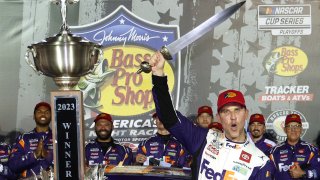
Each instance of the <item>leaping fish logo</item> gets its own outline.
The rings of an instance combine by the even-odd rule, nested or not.
[[[85,76],[81,78],[79,82],[75,88],[77,90],[81,90],[83,93],[83,97],[84,105],[85,107],[94,108],[100,107],[101,105],[99,101],[101,96],[101,93],[99,87],[103,85],[107,85],[111,83],[112,78],[113,80],[114,70],[112,70],[108,69],[108,62],[105,58],[104,60],[100,62],[92,73],[90,73]]]
[[[270,73],[277,73],[277,69],[276,68],[278,64],[283,57],[280,54],[280,52],[271,52],[271,54],[268,59],[265,60],[265,67],[269,74]]]

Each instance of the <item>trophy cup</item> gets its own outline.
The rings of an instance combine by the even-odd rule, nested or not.
[[[38,43],[30,45],[27,50],[25,57],[27,63],[36,73],[45,75],[53,78],[60,90],[71,90],[78,82],[81,76],[85,75],[93,71],[93,68],[99,63],[98,59],[103,56],[102,55],[101,45],[96,44],[92,42],[87,41],[80,37],[75,35],[71,34],[68,26],[66,22],[66,0],[61,0],[61,11],[63,23],[60,33],[52,37],[49,37],[42,41]],[[32,54],[34,65],[30,58],[29,54]],[[71,2],[73,1],[67,0]]]
[[[49,37],[38,43],[29,45],[25,57],[27,64],[37,73],[52,77],[60,91],[51,92],[52,120],[52,127],[54,147],[54,179],[84,179],[85,170],[84,165],[84,137],[83,112],[83,99],[81,91],[72,90],[81,77],[93,71],[94,67],[98,65],[99,60],[102,56],[101,46],[92,42],[87,41],[80,37],[71,34],[68,26],[66,20],[67,3],[72,4],[79,0],[50,0],[56,4],[61,5],[61,12],[63,24],[59,33],[53,37]],[[30,54],[32,54],[33,60],[31,59]]]

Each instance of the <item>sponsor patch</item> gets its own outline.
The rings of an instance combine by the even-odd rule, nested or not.
[[[170,144],[170,147],[174,149],[176,148],[176,144]]]
[[[2,162],[3,163],[8,161],[8,158],[3,158],[5,159],[1,159],[0,162]]]
[[[160,144],[157,142],[154,142],[150,143],[150,146],[158,146]]]
[[[93,148],[89,150],[92,152],[99,151],[99,149],[97,148]]]
[[[222,170],[222,172],[215,172],[215,170],[211,168],[210,163],[208,160],[205,159],[204,158],[200,168],[200,173],[199,177],[201,176],[203,178],[205,177],[207,179],[235,179],[235,172],[226,170]]]
[[[271,174],[268,170],[266,173],[266,177],[270,177]]]
[[[116,157],[111,156],[107,158],[110,160],[116,160],[118,158]]]
[[[220,150],[216,149],[216,147],[214,147],[211,143],[209,146],[208,144],[207,150],[212,153],[216,155],[220,154],[219,153],[219,151]]]
[[[176,153],[172,152],[168,152],[168,155],[173,157],[176,156]]]
[[[236,149],[240,149],[240,145],[233,143],[231,143],[227,142],[226,145],[226,147]]]
[[[288,157],[287,154],[284,154],[279,157],[281,158],[287,158]]]
[[[151,149],[150,147],[151,151],[155,151],[158,150],[158,147],[151,147]]]
[[[232,170],[240,173],[244,175],[246,175],[248,171],[249,170],[245,169],[242,167],[238,165],[236,165],[232,167]]]
[[[214,159],[216,159],[216,157],[215,157],[211,154],[210,154],[206,151],[205,150],[205,154],[211,158]]]
[[[241,154],[240,155],[239,159],[245,162],[250,163],[251,159],[251,157],[252,155],[242,150]]]
[[[100,157],[98,156],[91,156],[90,155],[91,159],[98,159]]]

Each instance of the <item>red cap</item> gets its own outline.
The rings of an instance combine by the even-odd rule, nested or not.
[[[217,103],[218,111],[225,105],[229,103],[237,103],[243,106],[247,106],[245,104],[245,100],[243,95],[240,91],[232,90],[227,90],[219,94]]]
[[[223,132],[223,128],[221,123],[217,122],[213,122],[209,124],[208,127],[209,129],[214,128],[215,128]]]
[[[36,105],[34,109],[34,113],[40,106],[44,106],[47,107],[51,112],[51,108],[50,104],[49,104],[46,102],[41,102],[37,104]]]
[[[154,118],[158,117],[156,112],[155,111],[152,115],[152,118]]]
[[[250,116],[249,125],[253,123],[254,122],[258,122],[262,124],[265,124],[265,119],[263,115],[261,114],[255,113],[257,114],[253,114]]]
[[[107,113],[101,113],[97,116],[96,117],[94,121],[96,124],[99,120],[103,119],[111,122],[112,123],[113,123],[111,115]]]
[[[207,106],[202,106],[198,108],[198,116],[199,116],[203,113],[207,113],[212,116],[213,116],[213,112],[211,107]]]
[[[299,115],[297,114],[288,114],[286,117],[285,121],[285,125],[286,125],[292,122],[296,122],[300,124],[301,124],[301,119]]]

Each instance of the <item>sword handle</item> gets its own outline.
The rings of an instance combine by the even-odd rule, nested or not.
[[[142,63],[141,61],[140,68],[136,73],[139,74],[142,72],[146,73],[150,73],[152,69],[151,65],[146,61],[143,61]]]
[[[140,67],[138,71],[135,73],[140,74],[142,72],[146,73],[150,73],[152,69],[152,68],[148,62],[147,61],[143,61],[140,65]],[[166,60],[171,60],[173,59],[169,51],[166,47],[167,46],[162,46],[162,47],[159,52],[161,53]]]
[[[161,47],[160,52],[166,60],[172,60],[173,59],[169,51],[166,46],[162,46],[162,49]]]

